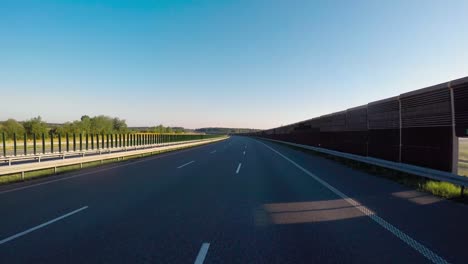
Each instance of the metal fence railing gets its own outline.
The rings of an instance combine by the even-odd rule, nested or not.
[[[63,135],[59,133],[46,135],[46,134],[37,135],[33,133],[29,139],[26,133],[20,136],[14,132],[10,140],[7,140],[5,133],[1,134],[2,139],[0,157],[0,161],[5,161],[11,163],[12,160],[22,160],[34,158],[40,159],[42,157],[60,155],[64,157],[68,155],[73,155],[96,152],[109,152],[117,150],[125,150],[129,148],[139,148],[160,145],[162,146],[175,143],[214,138],[217,135],[191,134],[165,134],[143,133],[107,134],[97,134],[67,133]]]

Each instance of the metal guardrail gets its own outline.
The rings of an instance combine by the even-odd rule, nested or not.
[[[198,140],[187,142],[183,144],[176,144],[161,146],[155,146],[151,148],[147,148],[123,152],[117,152],[101,155],[90,156],[63,160],[54,160],[38,163],[31,163],[0,167],[0,176],[21,173],[23,180],[25,172],[27,172],[48,169],[54,169],[55,174],[57,172],[57,168],[73,165],[78,165],[82,168],[83,164],[99,161],[102,163],[105,160],[114,159],[118,159],[131,156],[135,156],[147,154],[152,154],[163,151],[171,150],[175,150],[183,148],[205,144],[226,139],[228,137],[219,137],[208,139]]]
[[[451,173],[408,164],[395,162],[374,158],[368,157],[336,151],[322,148],[314,147],[306,145],[271,139],[259,137],[256,138],[271,141],[311,150],[322,153],[339,157],[344,158],[377,166],[399,171],[426,178],[453,183],[462,187],[462,194],[464,187],[468,187],[468,177],[466,177]]]

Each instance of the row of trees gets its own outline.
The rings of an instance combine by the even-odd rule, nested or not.
[[[71,122],[67,122],[57,127],[51,129],[51,132],[55,134],[77,133],[99,134],[122,133],[128,133],[128,128],[125,120],[117,118],[118,117],[113,118],[106,116],[101,115],[99,116],[91,117],[84,115],[78,120]]]
[[[4,122],[0,124],[0,131],[6,134],[7,139],[12,139],[14,134],[21,137],[25,132],[29,136],[35,134],[39,137],[43,133],[48,133],[49,129],[46,123],[42,121],[41,116],[36,117],[21,123],[13,119],[9,119]]]
[[[78,120],[71,122],[67,122],[63,124],[49,124],[42,120],[40,116],[21,122],[19,122],[13,119],[9,119],[3,122],[0,122],[0,135],[3,131],[8,139],[12,139],[15,132],[18,138],[22,138],[24,133],[26,133],[28,138],[32,138],[34,134],[38,140],[44,133],[48,138],[50,134],[58,135],[57,134],[65,135],[67,133],[74,134],[121,134],[131,132],[162,133],[185,133],[185,129],[182,127],[166,127],[162,125],[151,127],[129,129],[125,120],[115,117],[114,118],[102,115],[91,117],[84,115]]]
[[[40,138],[42,134],[48,135],[54,133],[52,134],[81,133],[107,134],[114,133],[125,133],[129,132],[126,121],[122,119],[109,117],[103,115],[92,117],[85,115],[79,120],[58,125],[48,124],[42,120],[40,116],[33,118],[23,122],[19,122],[13,119],[9,119],[3,122],[0,122],[0,133],[4,132],[7,139],[12,139],[14,134],[16,133],[17,137],[21,137],[25,132],[29,138],[33,138],[31,137],[36,134],[36,138]]]

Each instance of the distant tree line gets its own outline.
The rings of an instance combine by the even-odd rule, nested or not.
[[[157,125],[159,126],[147,127],[135,127],[131,129],[134,131],[149,133],[183,133],[192,132],[182,127],[166,127],[162,125]]]
[[[144,133],[190,133],[215,134],[221,134],[240,133],[258,131],[254,129],[220,128],[202,128],[194,130],[186,129],[182,127],[166,127],[160,124],[152,127],[137,127],[129,128],[124,119],[102,115],[91,117],[87,115],[83,115],[80,119],[72,122],[67,122],[63,124],[50,124],[42,120],[40,116],[32,118],[28,120],[20,122],[13,119],[9,119],[0,123],[0,135],[3,131],[8,139],[13,139],[13,135],[16,133],[18,139],[22,138],[25,132],[30,140],[34,134],[38,140],[43,134],[48,138],[51,134],[58,135],[58,134],[65,135],[66,133],[73,134],[111,134],[135,132]]]
[[[231,128],[213,127],[209,127],[207,128],[203,128],[195,129],[195,132],[199,133],[214,134],[228,134],[243,133],[247,133],[259,131],[258,129],[242,128]]]
[[[22,138],[25,132],[28,138],[32,138],[34,134],[39,139],[44,133],[47,138],[51,134],[60,134],[65,135],[66,133],[73,134],[73,133],[94,134],[126,133],[130,132],[125,120],[115,117],[114,118],[102,115],[91,117],[85,115],[79,120],[58,125],[51,125],[42,120],[40,116],[32,118],[26,121],[19,122],[14,119],[9,119],[3,122],[0,122],[0,133],[4,132],[7,139],[12,139],[15,132],[18,138]]]

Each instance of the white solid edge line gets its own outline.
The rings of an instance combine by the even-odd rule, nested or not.
[[[191,161],[189,162],[184,164],[176,168],[178,169],[182,168],[190,164],[195,162],[196,161]]]
[[[66,180],[78,177],[84,176],[114,169],[122,167],[130,166],[136,164],[162,158],[187,152],[194,149],[185,149],[169,153],[165,153],[154,156],[156,157],[145,158],[141,160],[137,160],[130,163],[123,164],[96,170],[88,172],[82,173],[77,174],[66,177],[62,177],[58,179],[55,179],[29,185],[6,190],[0,191],[0,195],[3,194],[18,191],[35,187],[52,183]],[[199,145],[202,147],[205,145]]]
[[[203,264],[204,261],[206,257],[208,250],[210,246],[210,243],[203,243],[196,258],[194,262],[194,264]]]
[[[242,164],[243,163],[239,163],[238,168],[237,166],[236,174],[238,174],[241,168]]]
[[[2,240],[0,240],[0,245],[8,242],[22,236],[51,224],[58,221],[77,213],[88,208],[88,206],[85,206],[78,209],[61,216],[41,224],[32,228],[26,230],[22,232],[16,234],[12,236],[6,238]]]
[[[264,143],[259,141],[257,141],[265,146],[289,162],[321,184],[328,189],[343,199],[351,205],[360,211],[382,227],[397,237],[409,246],[415,250],[434,263],[450,263],[431,250],[415,240],[408,235],[391,224],[382,218],[378,216],[372,211],[368,208],[343,193],[320,178],[284,155],[283,154]]]

